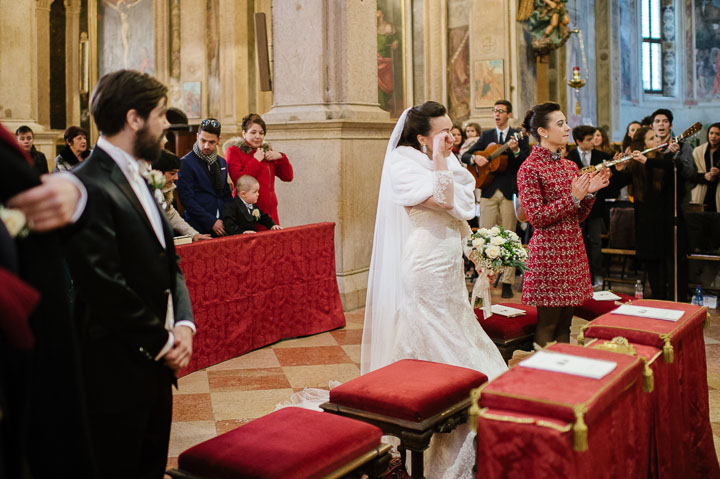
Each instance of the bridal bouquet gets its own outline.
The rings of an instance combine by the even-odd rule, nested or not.
[[[495,226],[489,229],[482,228],[472,234],[468,242],[469,251],[468,258],[474,262],[479,273],[472,292],[472,303],[474,308],[482,308],[486,318],[491,314],[490,309],[491,308],[488,276],[490,272],[496,272],[505,267],[513,267],[523,271],[527,270],[526,263],[528,255],[525,247],[516,233],[506,230],[501,226]]]

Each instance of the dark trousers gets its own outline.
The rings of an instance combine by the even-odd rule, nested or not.
[[[597,278],[602,276],[602,246],[601,239],[603,220],[602,216],[595,218],[587,218],[581,225],[584,243],[588,260],[592,283],[595,284]]]
[[[87,391],[93,454],[98,471],[98,476],[107,479],[121,478],[162,479],[166,467],[172,411],[172,372],[161,362],[153,362],[117,342],[105,340],[94,343],[88,349],[85,365]]]
[[[562,343],[569,343],[570,337],[570,328],[574,311],[574,306],[550,307],[543,307],[537,306],[538,316],[534,342],[543,348],[548,342],[556,341]]]

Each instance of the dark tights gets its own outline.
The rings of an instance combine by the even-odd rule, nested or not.
[[[548,343],[554,341],[565,343],[569,343],[570,335],[570,328],[575,306],[564,306],[562,307],[537,307],[538,315],[538,320],[535,335],[535,343],[543,347]]]

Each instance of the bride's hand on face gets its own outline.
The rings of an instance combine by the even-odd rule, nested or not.
[[[448,151],[451,151],[454,139],[450,133],[446,131],[443,131],[434,136],[433,141],[433,158],[445,158]]]

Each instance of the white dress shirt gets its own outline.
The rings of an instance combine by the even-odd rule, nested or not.
[[[167,247],[164,234],[159,210],[145,180],[140,173],[140,166],[137,159],[122,149],[109,142],[101,135],[97,142],[96,146],[105,151],[119,167],[142,206],[158,240],[164,249]],[[166,312],[165,322],[169,337],[167,342],[155,359],[159,360],[172,349],[174,342],[173,327],[181,325],[189,327],[194,332],[196,331],[194,323],[186,320],[175,323],[171,297],[169,300],[169,305]]]

